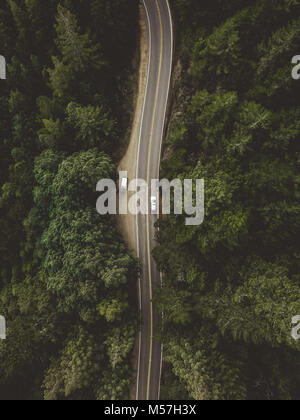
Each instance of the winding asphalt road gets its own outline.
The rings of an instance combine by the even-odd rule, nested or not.
[[[143,112],[140,129],[139,148],[137,166],[137,178],[145,179],[150,186],[152,179],[159,179],[161,150],[164,132],[166,112],[169,93],[172,68],[173,48],[173,36],[172,19],[168,0],[143,0],[147,16],[149,39],[149,58],[148,77]],[[137,382],[137,400],[159,400],[162,357],[162,347],[155,339],[155,331],[161,320],[161,316],[156,310],[152,302],[153,293],[155,288],[160,285],[161,279],[160,274],[151,255],[152,250],[155,245],[155,229],[154,225],[157,220],[158,215],[138,215],[136,221],[138,255],[143,264],[143,269],[139,284],[140,294],[141,325]]]

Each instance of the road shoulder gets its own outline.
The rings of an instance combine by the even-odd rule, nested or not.
[[[145,92],[146,90],[148,66],[148,47],[148,34],[144,7],[140,4],[140,59],[138,77],[138,83],[137,92],[134,98],[134,113],[129,144],[126,152],[119,165],[118,171],[128,171],[128,182],[136,178],[136,172],[140,126],[142,116]],[[133,252],[136,257],[137,255],[136,230],[136,217],[130,214],[125,215],[117,215],[117,221],[118,229],[129,247]]]

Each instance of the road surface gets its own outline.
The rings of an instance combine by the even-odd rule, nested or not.
[[[147,180],[148,185],[151,185],[151,179],[159,179],[161,150],[162,144],[172,68],[173,42],[173,35],[172,20],[168,0],[143,0],[147,16],[149,39],[149,62],[148,75],[143,112],[141,121],[137,167],[137,178]],[[138,255],[143,265],[143,269],[139,284],[140,294],[141,328],[139,344],[139,355],[137,381],[137,400],[159,400],[162,356],[162,349],[160,344],[153,339],[155,335],[155,329],[162,317],[155,309],[152,302],[154,288],[160,285],[161,279],[151,254],[155,244],[155,230],[154,225],[157,220],[158,215],[138,215],[136,221]]]

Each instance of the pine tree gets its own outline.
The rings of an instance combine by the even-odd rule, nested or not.
[[[58,12],[56,29],[57,37],[57,45],[62,55],[62,62],[69,65],[76,71],[83,70],[89,67],[100,68],[104,65],[104,63],[99,52],[99,45],[92,42],[88,33],[80,34],[80,29],[78,25],[76,17],[71,12],[60,5],[58,7]]]

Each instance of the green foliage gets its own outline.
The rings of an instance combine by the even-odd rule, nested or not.
[[[82,35],[79,34],[79,29],[77,20],[74,14],[73,14],[67,9],[59,5],[58,10],[56,30],[57,36],[57,45],[59,50],[62,55],[64,63],[72,65],[73,69],[76,71],[84,69],[88,65],[92,65],[98,68],[102,65],[99,59],[99,45],[95,44],[89,39],[89,35],[87,33]]]
[[[129,326],[122,330],[120,328],[116,328],[111,331],[105,343],[111,366],[113,370],[119,365],[124,362],[129,352],[133,347],[135,339],[135,327]]]
[[[84,147],[89,148],[96,147],[107,150],[111,150],[113,146],[116,134],[115,127],[116,123],[111,118],[109,112],[105,111],[104,107],[102,106],[95,107],[90,105],[86,107],[83,107],[75,103],[70,103],[67,108],[67,121],[76,129],[77,133],[76,138],[82,148]]]
[[[90,38],[89,33],[80,34],[80,29],[75,15],[65,8],[59,5],[58,10],[56,30],[57,35],[56,44],[61,55],[60,59],[56,56],[52,57],[54,68],[49,70],[50,80],[50,85],[53,91],[54,96],[61,98],[71,89],[72,84],[79,75],[83,73],[88,69],[93,69],[100,70],[105,64],[100,52],[100,46],[94,43]]]
[[[0,343],[0,394],[3,399],[32,399],[67,400],[95,399],[105,397],[128,398],[131,384],[131,369],[130,362],[136,328],[136,299],[133,285],[136,281],[137,265],[117,232],[113,217],[99,217],[96,211],[96,183],[103,178],[115,178],[117,165],[112,159],[118,154],[119,140],[124,136],[123,109],[125,100],[122,88],[131,70],[137,33],[137,1],[128,2],[123,0],[81,2],[70,0],[50,0],[46,2],[35,0],[7,0],[0,4],[0,33],[1,53],[6,57],[9,77],[0,86],[1,135],[0,150],[0,249],[1,253],[0,274],[0,313],[6,316],[8,328],[8,339]]]
[[[199,39],[194,48],[194,60],[197,64],[193,70],[199,78],[206,67],[209,72],[215,71],[217,76],[224,74],[228,74],[232,68],[241,64],[240,59],[239,33],[237,27],[236,19],[228,19],[224,25],[219,28],[207,39]]]
[[[42,146],[48,148],[54,148],[59,140],[60,140],[63,134],[63,128],[59,119],[55,121],[43,119],[43,122],[44,128],[39,131],[39,139]]]
[[[284,59],[289,59],[293,56],[294,48],[297,48],[298,43],[300,39],[300,31],[299,27],[300,19],[298,18],[288,23],[287,26],[281,28],[274,32],[271,36],[267,41],[262,43],[258,46],[258,50],[261,58],[259,64],[257,68],[257,75],[261,77],[265,72],[267,70],[278,65],[284,64]]]
[[[101,316],[105,317],[106,321],[109,322],[121,321],[122,317],[124,313],[128,308],[128,297],[126,294],[125,296],[118,292],[117,295],[108,296],[106,299],[102,299],[100,303],[97,307],[97,310]]]
[[[231,299],[230,309],[222,312],[222,322],[221,331],[225,334],[224,326],[227,331],[231,330],[235,339],[239,338],[239,334],[242,334],[243,340],[248,341],[249,334],[253,343],[268,341],[275,344],[292,344],[290,333],[290,322],[295,313],[299,313],[300,307],[300,292],[299,287],[296,282],[292,282],[288,275],[286,267],[258,260],[248,264],[242,276],[242,285],[238,287]],[[237,329],[233,326],[237,321],[239,325]]]
[[[203,329],[191,344],[186,338],[172,338],[168,341],[167,354],[167,359],[173,366],[174,373],[184,382],[189,393],[192,398],[199,401],[208,400],[243,400],[246,396],[246,387],[240,383],[240,370],[236,363],[225,358],[216,348],[216,344],[213,337],[209,333]]]
[[[67,342],[59,358],[53,361],[50,368],[46,373],[44,381],[44,400],[58,400],[62,398],[68,398],[73,394],[84,389],[93,388],[95,383],[98,381],[98,377],[101,373],[101,366],[103,359],[103,355],[100,349],[100,344],[96,341],[94,336],[87,333],[81,327]]]
[[[265,399],[293,400],[299,398],[299,346],[291,338],[291,318],[300,312],[299,246],[300,222],[299,195],[299,111],[300,85],[293,82],[291,75],[291,59],[299,42],[298,1],[218,1],[202,2],[177,0],[175,4],[175,18],[180,25],[185,44],[178,47],[183,72],[175,94],[173,117],[167,142],[169,147],[162,164],[162,178],[205,179],[205,219],[203,225],[186,228],[184,218],[171,215],[159,222],[158,244],[153,254],[164,276],[163,289],[155,295],[156,304],[165,313],[162,335],[168,367],[178,378],[180,388],[184,387],[190,398],[214,400]],[[166,397],[171,396],[165,388]]]

